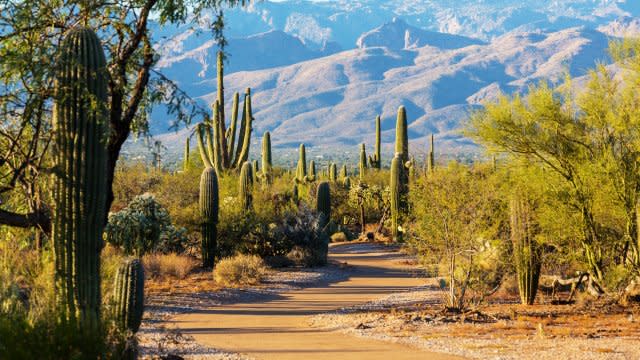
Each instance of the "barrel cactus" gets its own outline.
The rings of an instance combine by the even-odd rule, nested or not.
[[[128,330],[134,333],[137,332],[141,324],[144,310],[144,269],[139,259],[126,259],[119,267],[115,276],[113,301],[114,311],[114,318],[119,328],[123,330]]]
[[[202,236],[201,251],[203,267],[208,268],[213,267],[217,250],[217,226],[219,214],[219,189],[217,173],[212,167],[206,167],[203,172],[200,179],[199,207],[201,218],[201,232]]]
[[[107,153],[106,144],[108,119],[107,106],[107,74],[105,57],[100,40],[92,30],[85,28],[77,28],[69,32],[62,42],[55,77],[55,86],[53,124],[53,196],[52,239],[55,256],[55,270],[56,296],[62,319],[78,325],[85,333],[94,333],[100,328],[100,252],[103,246],[102,235],[105,217]]]
[[[395,154],[391,164],[390,181],[390,202],[392,237],[394,241],[402,241],[402,234],[399,230],[399,222],[401,209],[402,193],[402,173],[404,168],[400,152]]]
[[[244,210],[248,211],[252,210],[253,204],[253,182],[252,167],[249,162],[245,161],[241,168],[239,180],[239,197],[241,206]]]
[[[535,238],[537,234],[537,226],[534,221],[532,207],[529,201],[520,196],[515,196],[510,203],[510,216],[511,238],[513,246],[515,264],[517,274],[519,291],[522,304],[529,305],[534,303],[541,271],[541,248]]]

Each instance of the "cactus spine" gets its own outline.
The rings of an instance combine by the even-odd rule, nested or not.
[[[213,267],[217,248],[217,227],[219,212],[219,189],[217,173],[212,167],[208,166],[204,170],[201,176],[200,182],[199,203],[199,207],[201,218],[201,232],[202,236],[201,251],[203,267],[208,268]]]
[[[320,224],[323,229],[329,223],[331,216],[331,208],[330,189],[330,185],[327,181],[322,181],[318,186],[316,197],[316,205],[318,214],[321,215]]]
[[[305,181],[307,176],[306,159],[306,154],[305,145],[301,144],[299,148],[299,157],[296,170],[296,181],[300,183],[306,182]]]
[[[59,63],[56,70],[53,124],[54,143],[53,200],[52,236],[55,258],[55,273],[56,295],[62,321],[78,325],[82,331],[88,334],[95,333],[100,328],[100,252],[103,246],[102,237],[106,197],[106,173],[107,151],[105,146],[107,134],[107,78],[105,57],[100,40],[91,29],[79,28],[71,31],[62,42]]]
[[[361,180],[364,180],[365,174],[366,176],[367,162],[367,157],[366,152],[365,145],[363,142],[361,145],[359,163],[359,175]]]
[[[253,181],[252,168],[249,162],[245,161],[241,168],[239,180],[239,196],[241,205],[243,209],[247,211],[251,211],[253,206]]]
[[[396,153],[391,163],[390,182],[390,198],[392,237],[394,241],[402,241],[401,233],[398,231],[402,199],[402,173],[404,169],[401,154]]]
[[[123,330],[128,330],[134,333],[137,332],[141,324],[144,310],[144,283],[145,279],[143,267],[139,259],[126,259],[119,267],[116,274],[114,284],[114,317],[119,328]]]
[[[262,147],[262,175],[264,179],[267,184],[271,183],[272,177],[272,160],[271,145],[270,134],[268,131],[263,134]]]
[[[377,169],[381,169],[381,122],[380,115],[378,115],[375,120],[376,128],[376,134],[375,147],[374,154],[369,157],[369,162],[371,167]]]
[[[541,265],[541,248],[537,243],[535,238],[537,231],[537,227],[533,219],[531,204],[523,198],[516,196],[511,200],[510,207],[510,215],[511,237],[513,245],[519,291],[522,304],[530,305],[534,303],[540,275]]]
[[[331,163],[329,169],[329,180],[334,183],[337,182],[337,166],[335,163]]]

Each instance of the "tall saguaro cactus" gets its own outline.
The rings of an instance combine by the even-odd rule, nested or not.
[[[239,182],[239,195],[241,206],[244,210],[248,211],[252,210],[253,206],[253,183],[252,168],[251,164],[247,161],[245,161],[242,166],[240,173]]]
[[[402,241],[402,235],[398,228],[399,228],[399,222],[402,205],[402,195],[403,197],[402,188],[403,187],[402,180],[402,175],[404,168],[400,152],[396,153],[391,163],[390,180],[390,202],[392,235],[393,241]]]
[[[381,122],[380,115],[378,115],[375,120],[376,132],[376,136],[374,154],[371,156],[369,156],[369,162],[371,167],[377,169],[381,169]]]
[[[529,305],[533,304],[535,299],[540,275],[541,265],[541,248],[536,241],[535,237],[537,232],[537,227],[533,219],[531,204],[525,199],[520,196],[515,196],[510,203],[510,217],[511,237],[513,244],[515,265],[517,274],[519,291],[522,304]]]
[[[217,173],[212,167],[207,166],[202,173],[200,180],[199,207],[201,218],[201,232],[202,236],[201,251],[203,267],[208,268],[213,267],[217,250],[217,226],[219,215],[219,187]]]
[[[218,52],[217,65],[217,96],[213,106],[213,121],[200,124],[197,132],[200,150],[204,160],[204,152],[208,155],[209,161],[218,172],[231,169],[238,169],[249,157],[250,143],[252,131],[252,123],[253,119],[251,103],[251,90],[247,88],[244,98],[243,111],[240,126],[240,130],[236,138],[239,104],[239,94],[235,93],[233,99],[231,121],[227,130],[224,106],[224,65],[222,52]]]
[[[428,169],[427,169],[429,173],[433,172],[435,169],[435,159],[434,150],[435,152],[434,145],[434,136],[435,135],[431,134],[430,141],[430,147],[428,161]]]
[[[272,177],[272,160],[271,145],[270,134],[268,131],[263,134],[262,145],[262,176],[267,184],[271,183]]]
[[[119,328],[125,330],[129,330],[134,333],[137,332],[141,324],[144,310],[144,283],[145,279],[143,267],[139,259],[125,259],[116,272],[114,284],[114,317]]]
[[[365,145],[363,142],[361,145],[359,163],[359,170],[360,174],[359,175],[361,180],[364,180],[365,174],[366,176],[367,164],[367,157],[366,152]]]
[[[100,40],[91,29],[79,28],[70,31],[62,42],[56,71],[53,124],[54,144],[53,196],[54,206],[52,222],[52,235],[55,257],[55,272],[56,298],[59,305],[62,321],[78,324],[81,330],[88,334],[95,333],[100,328],[100,257],[106,196],[106,173],[107,151],[105,146],[107,134],[107,78],[105,57]]]
[[[395,152],[400,154],[401,160],[404,165],[409,159],[408,140],[407,119],[406,112],[404,106],[400,106],[398,110],[396,125],[396,133]]]
[[[305,146],[304,144],[300,144],[299,151],[299,157],[296,170],[296,178],[295,176],[296,181],[301,183],[306,181],[307,174],[306,155],[306,151]]]
[[[189,167],[190,161],[190,139],[188,136],[185,143],[184,153],[183,164],[183,171],[187,171]]]

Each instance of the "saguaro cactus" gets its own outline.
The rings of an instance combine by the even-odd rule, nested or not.
[[[266,183],[271,183],[272,175],[272,160],[271,145],[270,134],[268,131],[263,134],[262,145],[262,175]]]
[[[260,174],[259,169],[259,165],[257,160],[254,160],[251,162],[252,166],[252,179],[254,184],[258,182]]]
[[[381,123],[380,114],[376,118],[376,133],[375,148],[373,156],[369,156],[369,162],[371,167],[377,169],[381,169]]]
[[[59,305],[62,320],[79,326],[82,331],[89,334],[98,331],[100,320],[100,252],[103,246],[102,237],[106,195],[106,163],[107,159],[106,142],[108,117],[106,105],[108,101],[106,63],[100,40],[91,29],[79,28],[70,31],[62,42],[56,71],[53,122],[53,199],[52,236],[55,258],[56,299]]]
[[[348,177],[348,173],[347,166],[346,164],[343,164],[340,174],[340,178],[344,180],[344,179]]]
[[[335,183],[337,180],[337,166],[335,163],[331,163],[329,167],[329,179],[330,181]]]
[[[215,169],[206,166],[201,176],[200,182],[199,205],[201,220],[201,231],[202,237],[201,250],[203,267],[208,268],[213,267],[217,248],[217,226],[219,215],[219,191],[218,178]]]
[[[239,197],[241,205],[244,210],[248,211],[252,210],[253,204],[253,183],[252,168],[249,162],[245,161],[242,166],[240,173],[239,182]]]
[[[307,176],[306,153],[305,145],[304,144],[300,144],[299,151],[299,157],[296,170],[296,181],[301,183],[305,181]]]
[[[391,163],[390,182],[390,201],[392,237],[394,241],[402,241],[402,234],[399,230],[399,223],[402,199],[402,172],[405,171],[400,153],[396,153]]]
[[[318,186],[316,197],[316,201],[317,211],[321,216],[321,227],[324,228],[329,223],[331,216],[331,206],[330,189],[330,185],[327,181],[322,181]]]
[[[317,178],[315,162],[316,161],[312,160],[309,163],[309,170],[308,174],[306,178],[307,181],[312,182],[316,180]]]
[[[191,138],[187,137],[185,144],[183,162],[183,170],[186,171],[187,171],[190,163],[190,139]]]
[[[359,175],[361,180],[364,180],[364,176],[366,175],[367,163],[367,157],[366,152],[365,145],[363,142],[361,145],[359,163],[359,170],[360,174]]]
[[[408,143],[407,120],[406,111],[404,106],[400,106],[398,110],[396,125],[396,135],[395,152],[400,154],[401,160],[404,165],[409,159]]]
[[[430,173],[434,171],[435,169],[434,141],[434,136],[435,135],[431,134],[430,141],[430,148],[428,160],[428,172]]]
[[[541,265],[541,248],[536,241],[537,227],[533,219],[531,204],[525,199],[520,196],[515,196],[510,203],[510,215],[511,237],[513,244],[515,262],[517,274],[519,291],[522,304],[530,305],[534,303],[540,275]]]
[[[141,324],[144,310],[144,283],[145,279],[143,267],[139,259],[125,259],[116,272],[114,284],[114,317],[119,328],[123,330],[129,330],[134,333],[137,332]]]

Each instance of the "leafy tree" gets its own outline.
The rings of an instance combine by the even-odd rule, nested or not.
[[[146,135],[149,125],[148,116],[153,106],[161,102],[168,104],[169,110],[177,119],[176,125],[182,122],[189,122],[194,117],[203,117],[207,113],[173,83],[153,68],[158,59],[155,49],[156,40],[152,31],[152,21],[159,26],[204,21],[209,11],[218,10],[225,4],[231,6],[244,5],[246,1],[230,0],[118,0],[114,1],[46,0],[20,1],[0,0],[0,120],[0,194],[20,199],[14,203],[6,202],[0,203],[0,224],[29,228],[38,227],[45,231],[49,230],[48,200],[43,176],[50,172],[47,154],[50,142],[54,67],[58,45],[70,29],[82,25],[94,29],[101,37],[108,61],[109,120],[110,136],[108,140],[107,208],[113,200],[112,186],[117,161],[123,144],[132,135]],[[210,24],[219,43],[224,44],[221,33],[222,21],[218,19]]]

